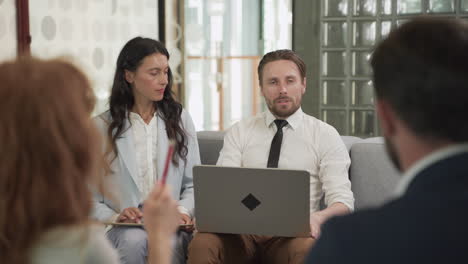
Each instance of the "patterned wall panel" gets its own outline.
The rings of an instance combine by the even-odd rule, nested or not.
[[[107,100],[112,82],[117,56],[123,45],[132,37],[141,36],[158,39],[158,0],[80,0],[76,1],[68,0],[36,0],[29,2],[30,14],[30,27],[32,39],[31,51],[33,55],[43,58],[51,58],[63,56],[70,58],[87,74],[92,84],[98,99],[98,103],[94,112],[97,114],[107,109]],[[10,0],[6,2],[15,2]]]

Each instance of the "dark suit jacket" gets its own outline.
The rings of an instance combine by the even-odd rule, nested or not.
[[[396,264],[409,263],[468,263],[468,153],[462,153],[447,158],[431,165],[416,175],[403,196],[386,204],[381,208],[360,211],[350,215],[331,219],[323,226],[322,235],[306,260],[307,264],[334,263],[358,264],[371,263],[392,263]]]

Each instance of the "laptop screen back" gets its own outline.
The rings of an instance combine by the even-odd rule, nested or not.
[[[309,216],[310,204],[309,190],[310,186],[309,172],[298,170],[227,167],[201,165],[193,167],[195,198],[195,215],[198,231],[203,232],[241,234],[249,234],[291,237],[310,236]]]

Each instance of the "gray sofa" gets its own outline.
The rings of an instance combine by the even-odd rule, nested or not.
[[[357,137],[347,136],[341,136],[350,153],[351,160],[350,177],[355,198],[355,209],[357,210],[380,205],[392,197],[393,192],[399,179],[399,174],[390,162],[385,151],[385,147],[383,139],[379,137],[375,138],[362,139]],[[212,165],[216,163],[223,144],[224,131],[199,131],[197,135],[200,148],[201,160],[202,164]]]

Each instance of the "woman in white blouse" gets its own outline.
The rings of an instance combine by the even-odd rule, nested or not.
[[[109,142],[105,152],[106,157],[110,162],[110,180],[114,189],[113,193],[119,203],[113,202],[104,195],[96,194],[95,201],[95,217],[99,220],[132,223],[142,222],[142,213],[139,206],[146,198],[155,182],[161,179],[170,139],[176,142],[166,182],[172,186],[172,198],[179,202],[180,224],[192,224],[192,214],[194,205],[192,171],[192,166],[200,163],[199,150],[193,123],[188,113],[184,111],[181,104],[175,101],[172,92],[172,75],[168,64],[169,53],[161,42],[147,38],[136,37],[126,43],[119,55],[109,102],[110,109],[94,119],[102,134],[107,137]],[[118,250],[122,263],[145,263],[147,255],[147,233],[143,228],[118,226],[109,230],[107,236]],[[174,263],[185,263],[187,245],[191,237],[190,230],[181,230],[178,234],[174,250]]]

